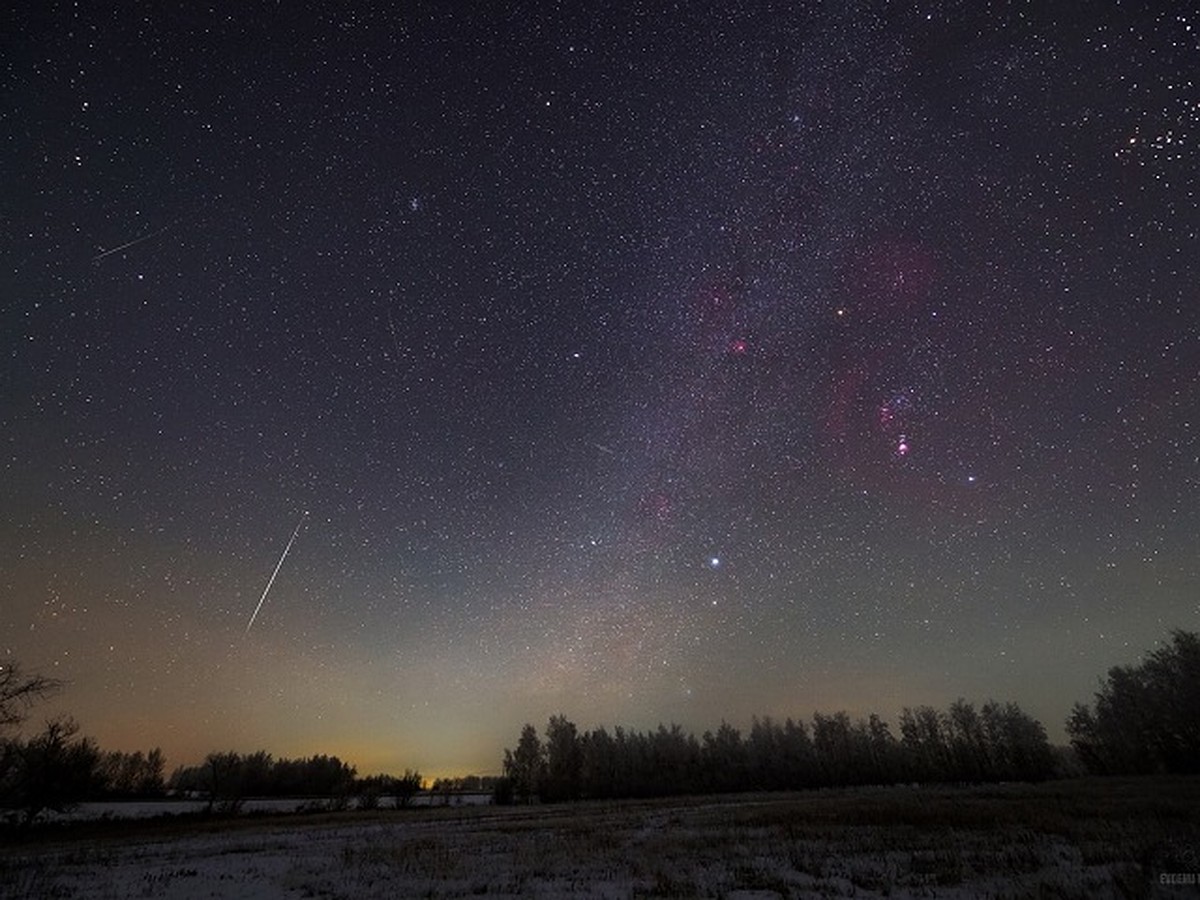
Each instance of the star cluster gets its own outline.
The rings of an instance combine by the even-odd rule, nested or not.
[[[613,4],[601,10],[520,3],[142,9],[35,6],[12,15],[0,148],[7,238],[1,247],[0,652],[71,683],[57,702],[112,749],[161,745],[177,764],[222,747],[343,754],[365,770],[493,771],[520,724],[562,710],[582,725],[678,722],[690,728],[831,709],[893,714],[903,705],[993,696],[1019,701],[1060,738],[1062,719],[1102,673],[1178,628],[1200,626],[1200,391],[1197,22],[1159,5],[873,4],[843,10],[786,3]]]

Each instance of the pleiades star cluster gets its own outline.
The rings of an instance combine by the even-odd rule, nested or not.
[[[67,711],[108,750],[163,746],[172,767],[221,749],[340,754],[364,771],[495,772],[522,725],[561,711],[582,727],[678,722],[689,730],[839,709],[894,719],[904,705],[1011,699],[1042,720],[1056,742],[1072,703],[1089,700],[1108,666],[1135,661],[1173,628],[1200,628],[1200,18],[1178,3],[631,3],[25,4],[5,17],[0,94],[0,656],[68,682],[37,715]]]

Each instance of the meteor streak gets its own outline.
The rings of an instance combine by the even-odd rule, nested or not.
[[[267,584],[249,621],[244,634],[248,633],[261,609],[276,577],[279,572],[299,533],[308,514],[306,510],[294,530]]]
[[[169,225],[151,233],[127,242],[108,250],[101,252],[92,258],[92,262],[96,263],[110,255],[111,255],[156,237],[165,232],[170,227]]]

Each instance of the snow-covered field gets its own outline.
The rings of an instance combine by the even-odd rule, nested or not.
[[[460,808],[241,819],[215,825],[166,822],[157,837],[149,826],[133,834],[47,841],[0,850],[0,896],[7,898],[330,898],[465,897],[560,898],[705,897],[1055,897],[1198,896],[1195,885],[1167,886],[1162,877],[1200,869],[1200,815],[1197,782],[1181,790],[1157,791],[1152,799],[1132,793],[1092,797],[1076,788],[891,789],[527,808]]]
[[[206,801],[199,799],[164,799],[137,801],[85,802],[66,814],[47,814],[50,821],[86,821],[108,819],[137,819],[200,813],[207,807]],[[319,808],[329,808],[330,802],[322,798],[248,798],[240,805],[241,813],[290,813]],[[468,806],[488,805],[492,802],[490,793],[457,793],[446,795],[423,792],[410,799],[411,807]],[[395,798],[386,795],[377,799],[380,808],[389,809],[395,806]],[[348,802],[350,809],[356,805],[353,797]]]

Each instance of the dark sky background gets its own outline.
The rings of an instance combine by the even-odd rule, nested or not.
[[[894,719],[901,706],[993,697],[1020,702],[1059,741],[1071,703],[1089,699],[1109,665],[1135,661],[1174,627],[1200,628],[1200,17],[1173,3],[497,3],[72,5],[44,2],[9,11],[0,33],[0,656],[69,681],[40,714],[68,711],[108,749],[165,748],[172,766],[220,749],[339,753],[365,771],[494,772],[523,724],[562,711],[581,726],[677,722],[693,730],[837,708]]]

